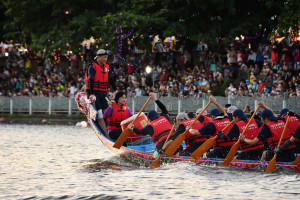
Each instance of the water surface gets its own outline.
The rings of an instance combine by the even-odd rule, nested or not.
[[[168,164],[154,170],[129,163],[124,161],[107,149],[96,136],[90,127],[84,128],[73,126],[33,125],[16,125],[0,124],[0,199],[104,199],[210,199],[214,200],[221,199],[228,199],[245,200],[250,199],[275,200],[300,199],[300,174],[290,173],[280,173],[270,174],[238,169],[225,169],[220,167],[206,166],[199,166],[192,163],[178,163]]]

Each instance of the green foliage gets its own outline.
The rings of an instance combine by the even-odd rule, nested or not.
[[[189,43],[192,48],[195,42],[210,41],[214,42],[221,37],[229,40],[241,35],[252,35],[265,29],[268,35],[275,27],[279,30],[281,34],[287,34],[287,29],[298,30],[300,10],[299,0],[180,0],[125,0],[121,1],[113,0],[100,1],[96,0],[75,0],[71,1],[45,0],[33,0],[29,1],[15,0],[1,0],[0,5],[1,17],[0,24],[4,27],[0,31],[1,41],[12,39],[27,44],[35,50],[45,49],[49,51],[55,48],[60,48],[62,52],[67,50],[66,42],[71,45],[72,51],[77,52],[81,51],[81,43],[83,39],[92,36],[102,40],[97,40],[98,47],[109,48],[116,54],[121,48],[117,45],[122,44],[122,53],[126,53],[128,40],[144,49],[151,50],[151,41],[156,34],[162,38],[175,35],[179,40],[179,44],[184,41]]]

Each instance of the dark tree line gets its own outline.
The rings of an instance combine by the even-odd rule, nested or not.
[[[32,49],[37,50],[59,48],[63,51],[67,49],[66,43],[68,42],[74,52],[80,51],[82,39],[91,37],[100,38],[97,42],[98,46],[108,48],[115,52],[121,48],[126,50],[128,43],[128,39],[137,46],[143,49],[150,49],[152,36],[157,35],[162,37],[171,36],[182,37],[181,41],[188,40],[193,43],[202,41],[215,40],[222,38],[232,39],[241,35],[254,35],[263,30],[268,34],[272,34],[272,30],[277,29],[282,36],[287,35],[290,28],[297,33],[300,22],[300,0],[294,0],[180,0],[97,0],[74,0],[70,1],[56,0],[2,0],[0,4],[1,17],[0,22],[1,26],[0,35],[1,41],[12,40],[28,44]]]

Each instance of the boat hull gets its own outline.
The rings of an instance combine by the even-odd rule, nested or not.
[[[86,99],[80,99],[78,102],[76,97],[77,104],[81,103],[80,104],[79,109],[83,109],[89,123],[92,128],[97,136],[104,145],[113,152],[117,154],[122,158],[128,161],[144,166],[149,167],[153,160],[154,162],[153,154],[155,147],[154,143],[152,142],[150,138],[142,142],[138,145],[131,147],[129,143],[127,147],[123,146],[119,149],[113,147],[114,142],[110,139],[105,137],[103,132],[97,122],[95,122],[96,116],[96,111],[93,105],[84,97]],[[184,162],[191,162],[199,165],[214,166],[221,166],[224,160],[225,159],[215,159],[205,158],[195,159],[191,157],[177,156],[169,157],[162,155],[160,159],[160,165],[165,163]],[[234,160],[230,163],[230,167],[261,171],[267,168],[268,162],[262,164],[260,161],[238,160]],[[281,163],[277,162],[275,172],[281,171],[294,172],[300,172],[300,168],[290,163]]]

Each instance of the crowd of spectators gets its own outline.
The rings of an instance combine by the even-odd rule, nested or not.
[[[249,44],[233,43],[227,47],[216,50],[212,50],[203,45],[199,51],[190,51],[183,46],[179,51],[170,51],[166,53],[152,53],[137,54],[131,53],[122,58],[118,55],[109,56],[110,74],[109,94],[113,95],[115,90],[127,92],[127,97],[140,96],[146,96],[152,91],[157,92],[159,96],[187,97],[202,97],[209,94],[231,96],[257,96],[261,97],[270,96],[282,97],[284,93],[289,97],[300,96],[300,64],[299,43],[289,46],[275,43],[259,43],[256,48],[249,48]],[[78,91],[84,90],[84,83],[85,69],[87,65],[86,57],[82,57],[83,61],[79,63],[80,56],[70,55],[69,67],[64,68],[47,60],[39,61],[37,69],[33,70],[31,66],[31,61],[25,54],[21,54],[13,47],[6,60],[6,66],[0,66],[0,96],[61,96],[73,98]],[[152,70],[146,73],[146,67]]]

